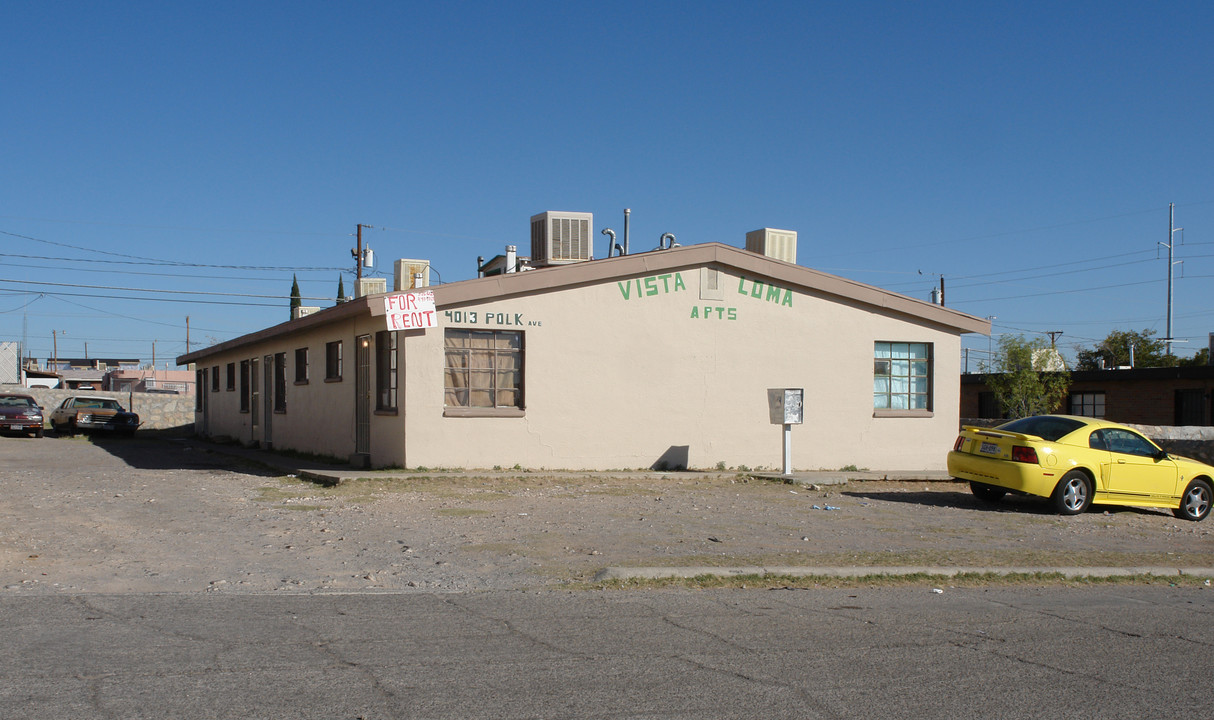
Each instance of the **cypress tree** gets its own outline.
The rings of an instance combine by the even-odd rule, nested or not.
[[[295,309],[301,307],[302,303],[301,296],[296,276],[293,274],[293,283],[291,291],[290,309],[289,318],[294,320],[295,314]]]
[[[337,293],[337,304],[344,303],[347,299],[344,290],[344,277],[339,274],[339,283]]]

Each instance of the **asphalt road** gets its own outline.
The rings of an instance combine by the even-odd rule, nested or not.
[[[1098,718],[1209,717],[1209,660],[1214,638],[1214,591],[1198,588],[1149,587],[952,589],[942,588],[773,590],[523,592],[306,595],[157,594],[0,596],[0,718],[946,718]]]

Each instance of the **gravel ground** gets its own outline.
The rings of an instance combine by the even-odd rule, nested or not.
[[[377,473],[333,488],[291,478],[198,442],[151,439],[0,438],[0,593],[220,592],[227,593],[424,591],[472,591],[561,586],[585,581],[606,566],[1099,566],[1214,566],[1214,524],[1182,522],[1166,511],[1100,508],[1079,517],[1057,517],[1041,502],[1017,497],[992,508],[978,503],[963,484],[949,483],[869,482],[810,489],[723,473],[560,474],[556,473]]]

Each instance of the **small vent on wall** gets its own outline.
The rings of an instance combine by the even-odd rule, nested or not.
[[[703,300],[716,300],[720,301],[725,299],[724,287],[721,282],[721,273],[719,269],[706,267],[700,269],[700,298]]]

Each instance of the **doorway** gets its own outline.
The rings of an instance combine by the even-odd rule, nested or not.
[[[356,338],[356,371],[355,375],[356,405],[356,442],[355,453],[369,459],[370,451],[371,392],[370,374],[371,335],[363,335]]]

